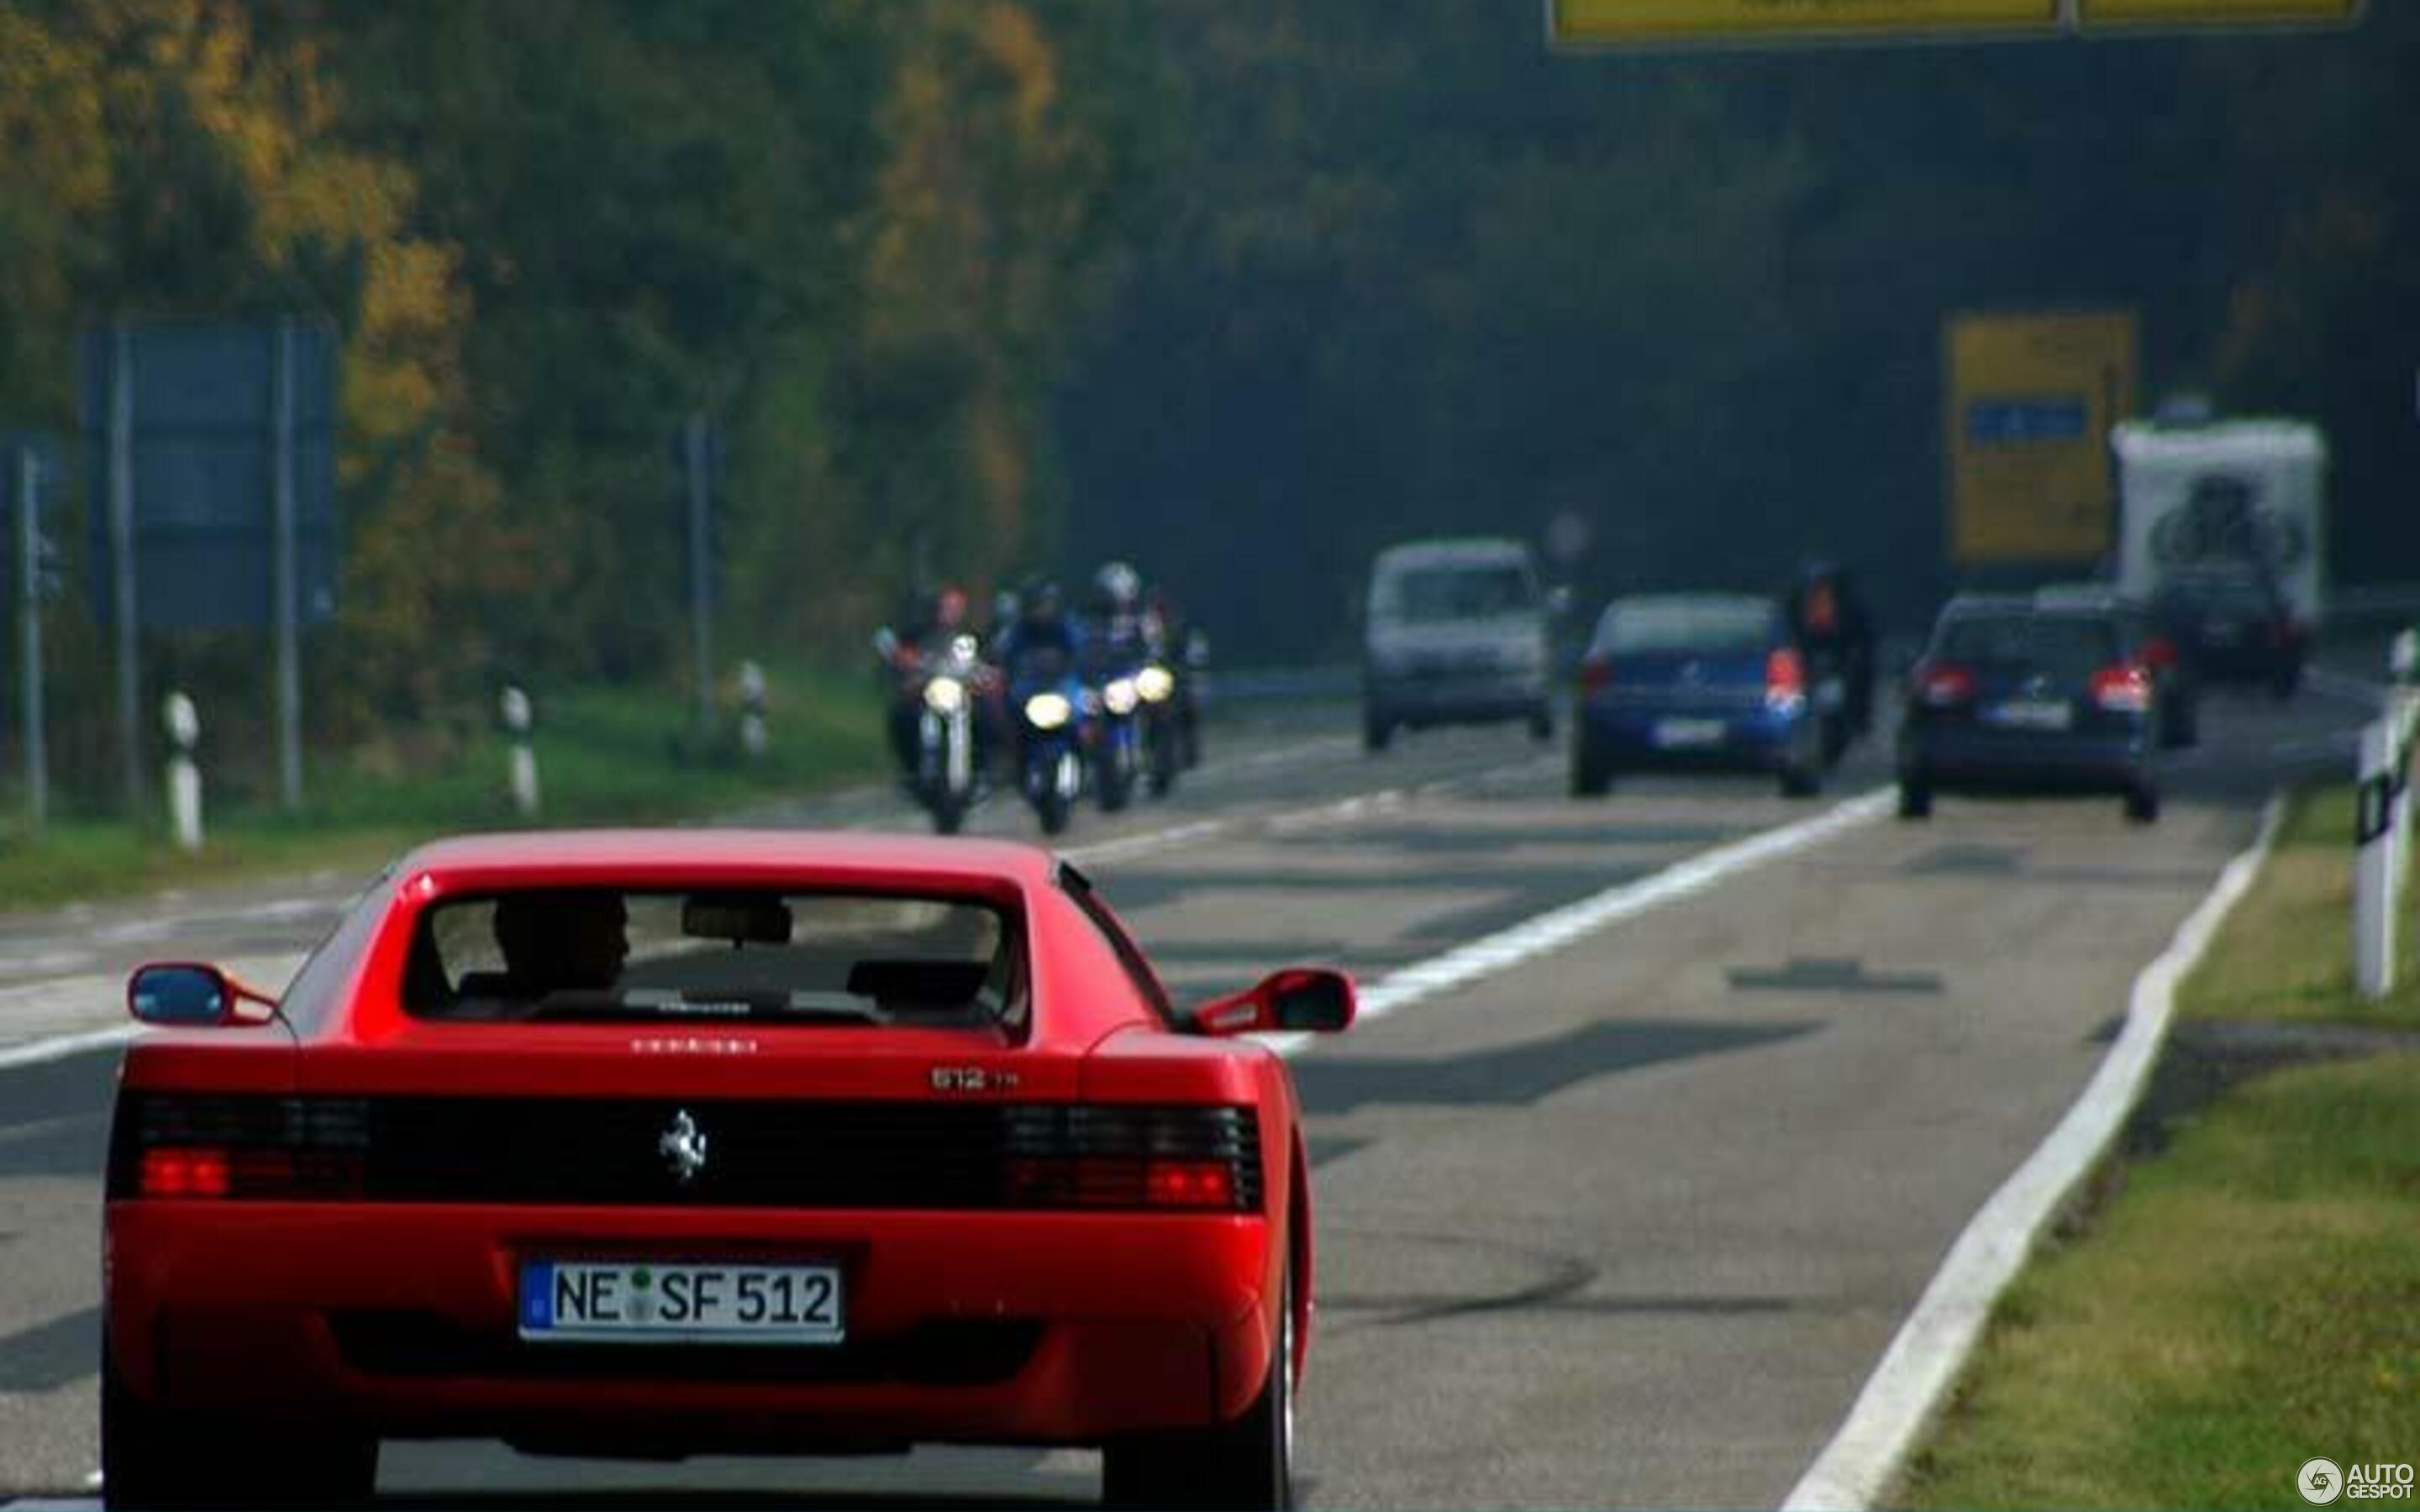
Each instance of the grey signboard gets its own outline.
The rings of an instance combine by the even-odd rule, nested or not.
[[[161,323],[132,326],[123,334],[130,368],[127,400],[137,622],[150,628],[268,628],[274,624],[274,519],[279,324]],[[298,616],[305,625],[333,619],[340,548],[334,501],[337,355],[333,332],[318,325],[289,326]],[[105,622],[115,619],[108,501],[116,332],[88,331],[82,346],[81,389],[95,610]]]

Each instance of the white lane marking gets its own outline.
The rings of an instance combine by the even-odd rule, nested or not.
[[[2282,801],[2272,797],[2253,845],[2230,860],[2211,890],[2178,929],[2167,949],[2133,980],[2124,1027],[2084,1091],[2043,1142],[1975,1214],[1896,1335],[1838,1430],[1783,1502],[1784,1512],[1842,1512],[1872,1506],[1888,1491],[1918,1436],[1977,1344],[1993,1305],[2068,1194],[2101,1157],[2136,1103],[2174,1015],[2176,987],[2204,954],[2223,921],[2256,878],[2275,840],[2284,812]]]
[[[1642,878],[1621,884],[1399,970],[1358,994],[1357,1022],[1373,1020],[1483,977],[1493,975],[1551,952],[1593,933],[1705,890],[1738,874],[1810,848],[1892,811],[1897,795],[1894,787],[1872,790],[1809,818],[1766,830],[1694,856]],[[1316,1038],[1305,1033],[1270,1036],[1265,1041],[1281,1055],[1295,1055]]]
[[[2310,667],[2304,671],[2304,679],[2313,691],[2340,702],[2355,703],[2373,710],[2383,702],[2390,689],[2384,684],[2321,667]]]
[[[1229,821],[1204,820],[1166,829],[1105,841],[1063,850],[1061,854],[1070,859],[1083,862],[1136,855],[1224,833],[1230,826]]]
[[[0,989],[0,1035],[8,1034],[10,1020],[39,1015],[52,1023],[103,1020],[125,1012],[126,979],[121,975],[107,974],[62,979]],[[8,1071],[116,1046],[133,1037],[140,1026],[123,1020],[94,1028],[49,1035],[0,1049],[0,1071]],[[299,953],[240,958],[221,963],[228,972],[268,992],[280,992],[302,961]]]

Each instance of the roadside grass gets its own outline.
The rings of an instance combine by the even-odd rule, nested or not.
[[[2305,1459],[2322,1456],[2344,1465],[2420,1460],[2420,1054],[2385,1054],[2281,1070],[2242,1082],[2168,1127],[2164,1149],[2111,1165],[2091,1184],[2099,1202],[2040,1249],[2006,1293],[1950,1404],[1905,1473],[1894,1504],[1922,1508],[2304,1506],[2292,1478]],[[2414,998],[2409,988],[2380,1009],[2360,1002],[2350,986],[2350,797],[2328,790],[2298,799],[2268,867],[2180,992],[2180,1012],[2197,1018],[2274,1018],[2363,1024],[2413,1023]]]
[[[1913,1461],[1897,1503],[1925,1508],[2280,1507],[2303,1505],[2293,1477],[2305,1459],[2324,1456],[2344,1466],[2420,1459],[2420,1057],[2402,1055],[2291,1069],[2244,1085],[2212,1106],[2161,1156],[2129,1167],[2122,1191],[2082,1237],[2037,1256],[2003,1298],[1983,1345],[1931,1440]]]
[[[2349,784],[2305,791],[2295,797],[2262,874],[2182,989],[2179,1012],[2189,1018],[2340,1023],[2420,1028],[2420,892],[2412,888],[2398,922],[2397,989],[2374,1004],[2353,992],[2350,921],[2353,861],[2353,795]]]
[[[204,761],[206,843],[200,856],[187,856],[169,843],[163,816],[147,825],[72,812],[57,814],[39,842],[15,830],[0,837],[0,910],[323,868],[358,872],[433,836],[465,830],[520,827],[507,790],[507,743],[500,731],[483,727],[461,733],[442,764],[425,767],[380,746],[313,758],[306,767],[304,809],[288,815],[259,792],[257,772],[216,785]],[[570,690],[540,704],[534,735],[544,825],[652,824],[721,813],[878,776],[884,768],[878,691],[864,677],[795,667],[771,670],[770,749],[761,764],[744,762],[728,734],[708,743],[689,736],[690,707],[683,694],[662,687],[593,687]]]

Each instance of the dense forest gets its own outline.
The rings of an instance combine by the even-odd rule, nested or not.
[[[1566,511],[1592,526],[1569,573],[1589,594],[1643,582],[1769,583],[1811,550],[1860,563],[1891,612],[1912,618],[1943,591],[1938,332],[1951,310],[2075,303],[2139,308],[2151,387],[2319,417],[2335,440],[2336,577],[2420,579],[2419,471],[2420,17],[2381,5],[2356,34],[1641,58],[1549,52],[1533,5],[1487,0],[0,0],[0,425],[77,435],[75,341],[97,319],[302,311],[342,336],[339,620],[309,647],[317,739],[349,741],[489,697],[498,677],[673,678],[683,642],[673,433],[691,411],[723,425],[727,640],[845,656],[920,576],[989,583],[1122,553],[1171,583],[1236,660],[1326,656],[1350,643],[1352,584],[1374,545],[1411,531],[1541,531]],[[106,748],[101,647],[72,569],[53,618],[59,711],[70,750]],[[258,644],[230,632],[147,645],[156,674],[234,683],[257,675]]]

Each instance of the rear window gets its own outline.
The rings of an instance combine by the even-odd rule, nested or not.
[[[2070,614],[2049,615],[2013,613],[1962,615],[1944,624],[1933,654],[1942,659],[1983,667],[2024,670],[2081,678],[2119,659],[2119,638],[2114,619]]]
[[[1620,601],[1608,609],[1600,625],[1594,650],[1614,656],[1674,652],[1707,654],[1762,652],[1773,641],[1775,611],[1771,605],[1756,601]]]
[[[1490,617],[1533,610],[1537,603],[1536,590],[1528,570],[1515,562],[1480,565],[1418,567],[1381,577],[1373,591],[1372,612],[1383,618],[1414,624]]]
[[[1020,1026],[1027,1011],[1019,933],[1003,910],[978,901],[880,894],[579,889],[509,892],[442,900],[421,914],[404,984],[405,1007],[414,1016],[443,1021],[678,1022],[752,1021],[842,1026],[894,1024]]]

